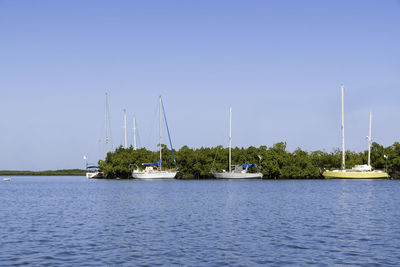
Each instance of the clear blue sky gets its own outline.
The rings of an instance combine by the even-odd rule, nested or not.
[[[346,135],[346,147],[356,152],[366,149],[365,137],[368,133],[368,112],[373,111],[373,140],[386,146],[400,140],[400,2],[395,0],[372,1],[153,1],[23,1],[0,0],[0,169],[28,169],[35,170],[84,167],[83,154],[92,162],[104,157],[104,93],[109,92],[112,143],[114,148],[123,142],[123,108],[128,111],[128,128],[132,129],[131,116],[136,113],[141,145],[156,150],[157,136],[156,106],[158,94],[163,96],[175,148],[185,145],[192,147],[228,145],[228,107],[233,107],[233,146],[268,145],[283,141],[287,142],[289,151],[299,147],[308,151],[322,149],[329,151],[340,146],[340,84],[345,85]],[[132,130],[128,137],[132,141]]]

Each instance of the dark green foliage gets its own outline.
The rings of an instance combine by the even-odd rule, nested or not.
[[[87,171],[86,170],[76,169],[68,169],[64,170],[57,170],[37,171],[24,171],[6,170],[0,171],[0,175],[26,175],[33,176],[31,175],[42,176],[57,176],[55,175],[64,176],[85,176]]]
[[[252,167],[251,171],[258,171],[258,167],[263,174],[265,179],[287,179],[300,178],[304,179],[321,178],[323,170],[341,168],[341,151],[337,148],[330,153],[323,151],[316,151],[310,152],[304,151],[299,148],[292,152],[286,150],[287,144],[283,141],[268,148],[267,146],[240,148],[237,147],[232,149],[232,164],[257,163],[257,168]],[[175,156],[177,160],[178,172],[177,178],[186,179],[204,179],[212,177],[211,171],[228,170],[228,148],[224,148],[219,146],[212,148],[203,147],[199,148],[191,148],[184,146],[175,152]],[[99,161],[99,166],[108,178],[129,178],[133,169],[140,168],[142,163],[157,162],[159,158],[159,151],[150,151],[144,148],[135,150],[131,147],[127,149],[120,147],[113,152],[109,152],[105,161]],[[386,169],[386,162],[384,155],[388,155],[387,165],[389,174],[394,178],[400,178],[400,143],[397,142],[386,148],[376,143],[372,143],[371,156],[371,162],[373,167],[377,169]],[[346,150],[346,168],[350,168],[357,164],[367,164],[367,151],[357,153]],[[174,164],[171,152],[164,144],[162,153],[163,163],[163,169],[174,169]]]
[[[387,167],[388,172],[392,178],[396,179],[400,179],[400,142],[395,142],[392,146],[386,147],[386,148],[374,142],[373,141],[371,149],[371,161],[373,166],[380,169],[386,169]],[[383,156],[386,155],[387,159]]]

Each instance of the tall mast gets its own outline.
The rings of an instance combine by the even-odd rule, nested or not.
[[[108,109],[107,111],[108,107],[107,98],[107,93],[105,93],[105,157],[107,156],[108,148],[108,142],[107,129]]]
[[[133,132],[134,136],[133,141],[134,150],[138,149],[137,148],[136,145],[136,118],[137,117],[133,116]]]
[[[345,86],[341,85],[341,94],[342,112],[342,122],[341,126],[342,134],[342,169],[345,169],[345,150],[344,133],[344,87]]]
[[[229,172],[231,172],[231,129],[232,113],[232,109],[230,106],[230,111],[229,115],[230,117],[229,132]]]
[[[368,145],[368,166],[372,166],[370,165],[371,151],[371,142],[372,136],[371,138],[372,124],[372,113],[370,112],[369,128]]]
[[[127,146],[127,120],[126,115],[126,111],[124,108],[124,147],[126,150]]]
[[[161,107],[162,109],[161,104],[162,106],[161,94],[159,97],[159,139],[160,153],[159,151],[160,155],[160,172],[162,169],[162,145],[161,147],[162,140],[162,136],[161,119]]]

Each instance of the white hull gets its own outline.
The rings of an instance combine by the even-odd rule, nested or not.
[[[227,172],[224,172],[220,173],[213,173],[214,177],[217,179],[261,179],[263,175],[261,174],[263,173],[241,173]]]
[[[87,172],[86,174],[86,178],[89,179],[97,178],[101,178],[103,177],[103,173],[99,172]]]
[[[134,172],[132,173],[132,177],[136,179],[174,179],[177,173],[178,172],[159,171],[155,171],[153,172]]]

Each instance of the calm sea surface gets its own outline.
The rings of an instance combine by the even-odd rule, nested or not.
[[[285,265],[348,266],[400,266],[400,181],[391,180],[379,181],[310,180],[278,181],[220,181],[216,180],[166,181],[100,180],[88,180],[84,177],[13,177],[11,182],[0,181],[0,265],[7,266],[17,265],[94,266],[224,266],[254,266],[258,265],[279,266]]]

